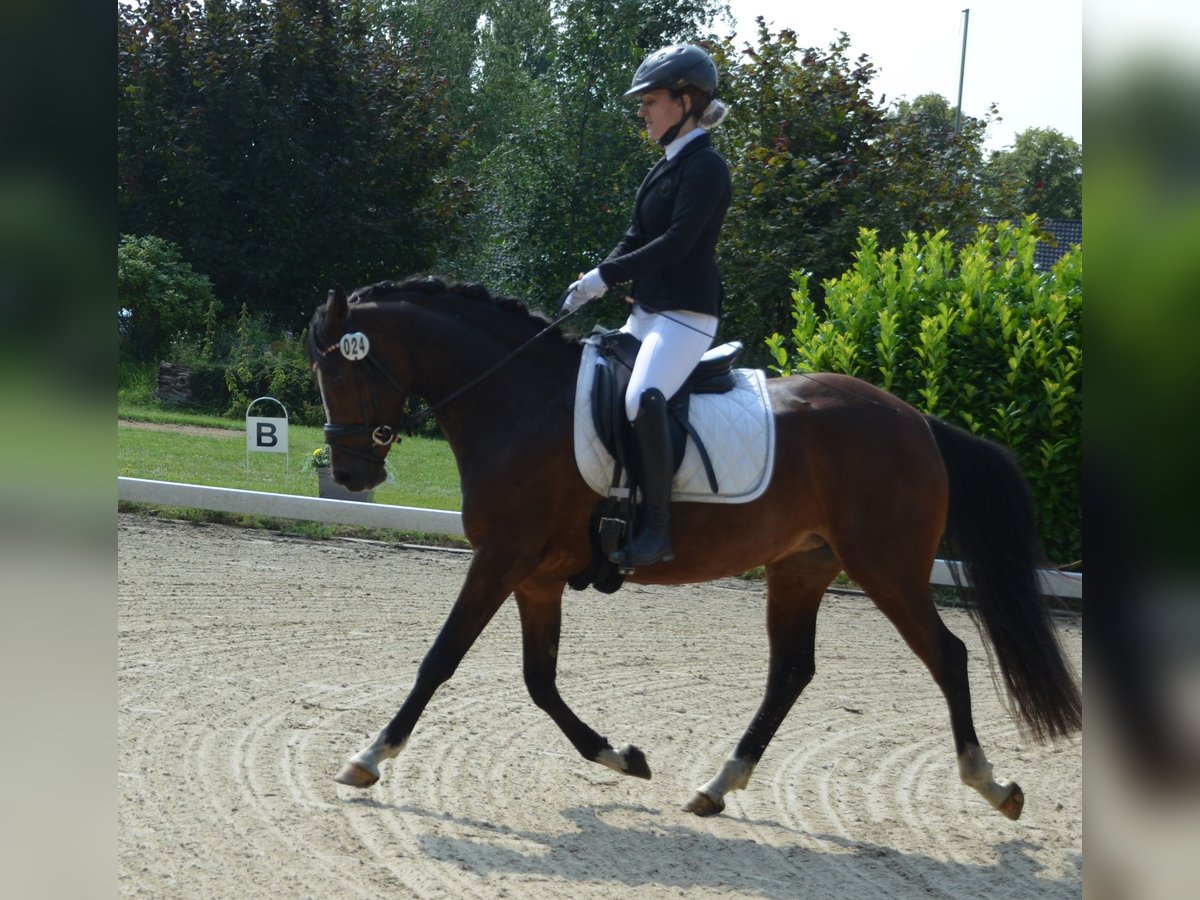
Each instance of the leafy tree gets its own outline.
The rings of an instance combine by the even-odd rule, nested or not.
[[[454,131],[461,134],[471,126],[473,111],[473,83],[476,77],[479,57],[480,21],[489,15],[493,7],[503,7],[503,0],[384,0],[371,15],[371,20],[377,27],[381,38],[402,47],[427,76],[437,79],[442,86],[443,112]]]
[[[823,309],[822,284],[843,272],[852,261],[861,227],[876,228],[882,241],[897,242],[906,232],[946,228],[959,238],[969,236],[978,216],[973,184],[986,121],[968,117],[959,133],[945,127],[946,102],[934,94],[889,110],[870,88],[876,71],[868,56],[848,57],[849,37],[844,34],[824,49],[801,46],[792,30],[771,34],[760,17],[757,44],[738,54],[729,42],[722,44],[720,64],[726,76],[722,94],[731,105],[730,118],[715,135],[730,164],[734,187],[733,202],[719,249],[727,293],[725,332],[745,341],[755,362],[764,362],[763,340],[789,320],[791,273],[798,269],[810,273],[817,310]]]
[[[117,256],[117,304],[118,324],[132,358],[153,361],[171,338],[179,333],[199,328],[206,313],[215,300],[209,279],[195,271],[183,258],[178,247],[156,236],[137,237],[124,235],[119,242]]]
[[[147,0],[139,6],[118,6],[118,216],[123,231],[158,234],[180,245],[196,266],[210,275],[227,310],[243,303],[295,325],[305,320],[316,298],[336,280],[355,284],[367,273],[409,272],[431,267],[442,242],[456,231],[471,194],[464,183],[444,176],[458,139],[445,117],[445,81],[428,77],[419,64],[419,50],[383,41],[368,21],[366,0],[282,0],[269,4],[237,0]]]
[[[888,114],[881,143],[881,165],[874,170],[872,221],[862,223],[877,230],[889,243],[900,243],[906,234],[945,230],[952,242],[959,245],[973,238],[980,212],[977,183],[983,162],[982,141],[996,111],[992,106],[982,119],[967,115],[957,117],[954,107],[940,94],[924,94],[912,101],[900,100]]]
[[[1075,140],[1052,128],[1030,128],[1017,135],[1011,149],[991,152],[983,169],[981,180],[984,201],[988,214],[1006,219],[1019,220],[1027,215],[1035,214],[1042,218],[1078,220],[1082,218],[1082,148]]]

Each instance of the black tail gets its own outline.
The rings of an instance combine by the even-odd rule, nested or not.
[[[1035,570],[1042,559],[1030,489],[1012,454],[1004,448],[934,418],[926,416],[949,474],[950,501],[945,537],[949,552],[964,563],[967,587],[954,575],[960,591],[970,601],[969,608],[995,651],[1008,693],[1028,731],[1040,741],[1067,736],[1079,730],[1082,724],[1082,698],[1074,673],[1064,658]]]

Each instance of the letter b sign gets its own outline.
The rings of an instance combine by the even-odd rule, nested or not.
[[[288,431],[286,418],[275,418],[247,417],[247,451],[287,453],[288,449]]]

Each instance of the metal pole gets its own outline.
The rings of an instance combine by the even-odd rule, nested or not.
[[[958,134],[960,130],[963,88],[969,19],[969,8],[962,10],[963,14],[963,26],[962,45],[957,103],[955,125],[955,133]]]

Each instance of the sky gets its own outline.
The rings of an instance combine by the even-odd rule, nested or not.
[[[963,112],[981,118],[994,101],[1003,120],[990,126],[983,146],[990,151],[1011,147],[1016,134],[1030,127],[1054,128],[1082,143],[1083,37],[1083,0],[817,0],[728,0],[738,24],[738,43],[755,40],[757,16],[764,16],[774,33],[786,27],[796,31],[801,46],[827,46],[843,30],[851,38],[851,58],[866,52],[879,72],[871,84],[876,97],[886,93],[887,100],[910,99],[928,93],[940,93],[954,106],[957,102],[962,51],[963,9],[970,9],[963,88]]]

